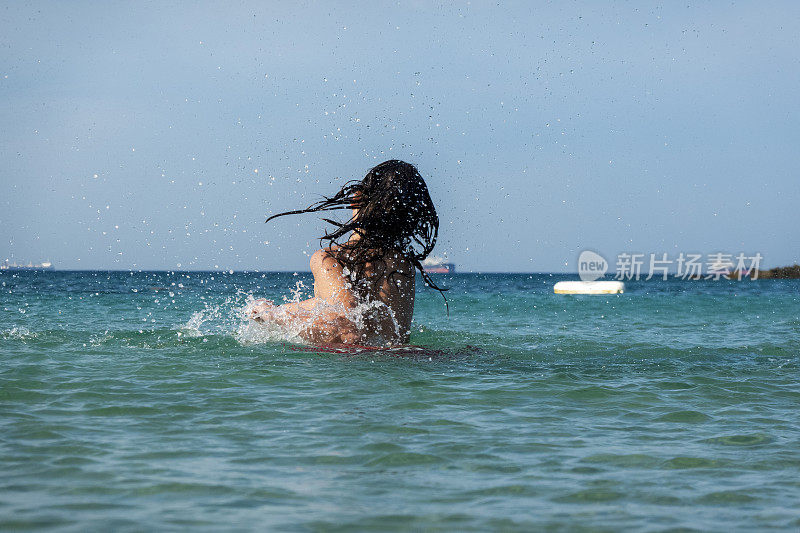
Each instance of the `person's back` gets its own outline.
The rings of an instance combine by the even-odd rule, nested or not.
[[[353,324],[352,336],[357,336],[355,344],[372,345],[400,344],[408,342],[412,318],[415,293],[415,272],[412,263],[398,254],[387,254],[381,259],[365,263],[359,275],[355,275],[337,261],[336,256],[330,248],[316,252],[309,263],[315,279],[315,298],[334,308],[339,305]],[[315,340],[331,342],[336,335],[318,333]]]
[[[366,290],[368,299],[365,305],[369,306],[369,302],[380,302],[384,307],[377,305],[375,315],[366,315],[373,318],[367,320],[367,333],[377,339],[390,339],[396,343],[407,343],[409,339],[415,298],[415,274],[414,267],[408,259],[386,256],[383,261],[372,262],[365,265]]]
[[[426,284],[441,291],[424,271],[420,262],[433,250],[438,232],[438,219],[424,181],[412,164],[392,160],[374,167],[361,182],[351,182],[336,194],[304,210],[282,213],[269,218],[292,214],[352,208],[352,217],[345,223],[324,219],[338,228],[322,237],[332,245],[315,253],[309,262],[315,279],[314,298],[297,303],[274,307],[269,301],[250,308],[250,318],[265,322],[303,321],[304,325],[300,335],[309,342],[320,344],[394,345],[408,342],[413,313],[415,282],[415,269],[419,270]],[[348,236],[346,242],[337,239]]]

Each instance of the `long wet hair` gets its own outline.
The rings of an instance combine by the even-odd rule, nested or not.
[[[266,222],[285,215],[351,209],[358,209],[356,216],[342,223],[326,218],[322,219],[334,227],[333,231],[328,231],[319,239],[322,247],[327,240],[335,259],[352,273],[353,279],[359,279],[367,263],[381,260],[391,253],[407,258],[420,273],[425,284],[443,294],[445,290],[438,286],[425,271],[421,263],[433,250],[438,236],[439,220],[425,181],[413,165],[399,160],[388,160],[372,168],[361,181],[348,181],[333,197],[326,197],[304,209],[280,213],[269,217]],[[339,242],[352,232],[359,236],[358,240]]]

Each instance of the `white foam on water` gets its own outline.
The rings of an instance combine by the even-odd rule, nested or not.
[[[381,318],[390,318],[394,331],[383,334],[374,331],[368,338],[363,339],[360,343],[375,346],[388,345],[395,339],[401,337],[400,327],[391,308],[381,301],[363,301],[350,310],[338,303],[320,302],[310,310],[310,317],[298,317],[280,307],[272,308],[258,316],[263,320],[258,322],[249,318],[250,309],[256,304],[251,295],[241,312],[242,319],[234,335],[237,340],[243,344],[255,344],[279,341],[298,343],[308,343],[310,324],[328,320],[328,317],[343,317],[354,325],[357,331],[371,331],[370,323],[381,323]],[[296,292],[295,297],[286,303],[297,303],[301,299]],[[330,322],[333,328],[337,327],[336,323]]]
[[[236,331],[239,324],[243,319],[243,310],[248,300],[252,302],[253,298],[242,291],[238,291],[235,295],[226,298],[222,303],[216,304],[206,303],[204,309],[194,312],[186,323],[176,327],[179,336],[194,337],[201,337],[209,335],[229,335]]]
[[[371,331],[370,324],[390,322],[394,330],[386,332],[375,332],[363,340],[363,344],[374,346],[389,346],[394,339],[402,338],[401,329],[391,308],[383,302],[376,300],[365,300],[352,309],[347,309],[341,304],[321,301],[311,311],[311,317],[297,317],[278,305],[261,314],[262,321],[257,322],[250,317],[251,309],[257,305],[257,299],[251,294],[240,291],[220,304],[206,304],[205,308],[192,314],[188,321],[177,328],[179,336],[198,337],[209,335],[230,335],[240,343],[246,345],[281,342],[308,344],[310,322],[319,322],[320,318],[334,316],[343,317],[354,324],[357,331]],[[291,295],[282,297],[284,303],[297,303],[309,297],[306,293],[307,289],[301,281],[297,281],[294,288],[290,290]]]
[[[233,335],[236,340],[244,345],[260,344],[274,342],[304,343],[301,333],[305,327],[305,323],[300,321],[288,321],[284,323],[271,322],[260,322],[247,318],[243,318]],[[245,308],[242,313],[246,312],[250,308]]]
[[[0,339],[7,340],[24,340],[36,338],[37,334],[31,331],[27,328],[23,326],[13,327],[11,329],[0,332]]]

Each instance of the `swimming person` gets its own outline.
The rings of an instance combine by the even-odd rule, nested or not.
[[[320,238],[329,245],[311,255],[310,266],[314,279],[314,297],[303,301],[276,306],[268,300],[258,300],[247,309],[247,315],[254,321],[284,325],[300,325],[300,335],[305,341],[317,344],[341,344],[379,346],[403,344],[409,341],[415,294],[415,269],[419,270],[425,283],[441,293],[445,290],[438,287],[424,270],[421,263],[432,251],[437,241],[439,221],[425,181],[413,165],[397,160],[390,160],[373,167],[361,181],[349,181],[333,196],[322,200],[305,209],[272,215],[266,222],[284,215],[351,209],[350,219],[343,223],[324,218],[335,228]]]

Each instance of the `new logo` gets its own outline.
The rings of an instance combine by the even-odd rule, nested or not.
[[[578,262],[578,272],[579,276],[582,281],[594,281],[604,276],[608,269],[608,263],[601,255],[589,250],[585,250],[579,255]]]

